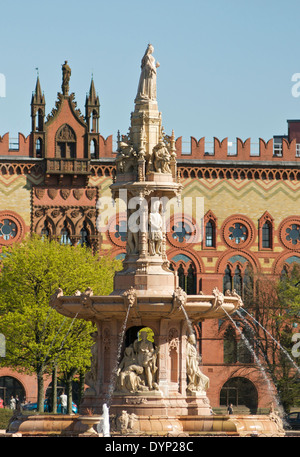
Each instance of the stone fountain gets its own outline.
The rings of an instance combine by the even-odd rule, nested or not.
[[[128,135],[119,138],[116,160],[116,175],[111,187],[113,199],[126,199],[127,209],[127,251],[123,263],[123,270],[115,273],[114,290],[109,296],[94,296],[92,291],[78,292],[73,296],[64,296],[62,290],[58,290],[51,300],[51,306],[63,315],[93,321],[98,329],[94,335],[91,370],[86,377],[87,388],[79,411],[92,410],[100,415],[104,404],[109,406],[111,434],[123,435],[145,433],[151,435],[181,435],[207,432],[240,434],[262,430],[275,434],[280,432],[278,423],[265,416],[257,427],[247,428],[246,421],[236,417],[212,415],[207,393],[209,378],[201,372],[192,324],[208,319],[220,319],[232,314],[243,305],[240,297],[236,294],[224,295],[214,288],[211,295],[188,295],[179,287],[177,274],[170,269],[166,253],[165,211],[167,202],[171,199],[180,199],[182,187],[179,181],[177,170],[174,133],[165,136],[156,97],[156,74],[158,66],[153,56],[153,47],[149,45],[142,60],[140,79]],[[76,423],[72,430],[77,431]],[[75,416],[73,422],[79,421]]]

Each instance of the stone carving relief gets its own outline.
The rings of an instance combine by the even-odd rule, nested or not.
[[[138,432],[139,430],[138,415],[137,417],[134,413],[130,414],[127,411],[123,410],[121,414],[111,417],[111,431],[120,433],[123,435],[127,434],[126,435]]]

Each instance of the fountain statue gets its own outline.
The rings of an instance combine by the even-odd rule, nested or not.
[[[93,409],[97,415],[102,413],[104,403],[108,407],[111,420],[110,434],[141,433],[164,435],[176,435],[224,429],[235,433],[239,425],[227,416],[212,416],[207,392],[209,388],[209,378],[201,372],[192,323],[198,323],[206,319],[220,319],[232,314],[244,304],[237,294],[224,295],[215,288],[210,295],[188,295],[180,288],[177,273],[171,269],[166,253],[166,202],[180,200],[182,186],[178,179],[174,132],[169,136],[165,135],[156,97],[156,71],[159,65],[155,63],[153,46],[149,45],[143,58],[139,85],[128,135],[119,139],[116,160],[116,175],[111,187],[113,200],[122,199],[127,202],[127,246],[122,270],[115,274],[113,292],[108,296],[94,296],[90,290],[65,297],[60,289],[51,299],[51,306],[63,315],[92,321],[98,329],[93,335],[92,362],[91,370],[86,377],[87,388],[79,411]]]

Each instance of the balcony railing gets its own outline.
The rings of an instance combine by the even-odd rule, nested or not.
[[[49,174],[62,174],[85,175],[90,174],[90,163],[89,159],[57,159],[59,158],[51,159],[47,158],[46,161],[46,172]]]

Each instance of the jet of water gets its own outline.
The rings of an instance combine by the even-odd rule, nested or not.
[[[282,416],[284,415],[282,406],[281,406],[275,393],[274,390],[273,386],[271,384],[269,377],[268,377],[264,368],[257,356],[253,348],[241,330],[236,324],[236,323],[226,310],[222,307],[225,313],[229,318],[232,322],[240,334],[248,349],[251,353],[263,376],[268,386],[268,389],[274,400],[276,404],[277,408],[280,412]]]
[[[291,357],[288,353],[281,345],[270,333],[267,329],[250,314],[247,310],[243,308],[243,311],[247,313],[246,314],[264,330],[279,347],[292,364],[299,374],[300,374],[300,370],[296,363],[295,363]],[[244,318],[241,313],[237,310],[238,315],[243,319],[245,319]]]
[[[124,340],[125,333],[127,325],[128,318],[131,306],[129,304],[127,311],[122,327],[119,337],[119,339],[116,358],[115,364],[111,374],[109,386],[108,385],[107,402],[106,404],[109,408],[111,401],[111,400],[115,387],[116,380],[119,363],[122,349]]]

